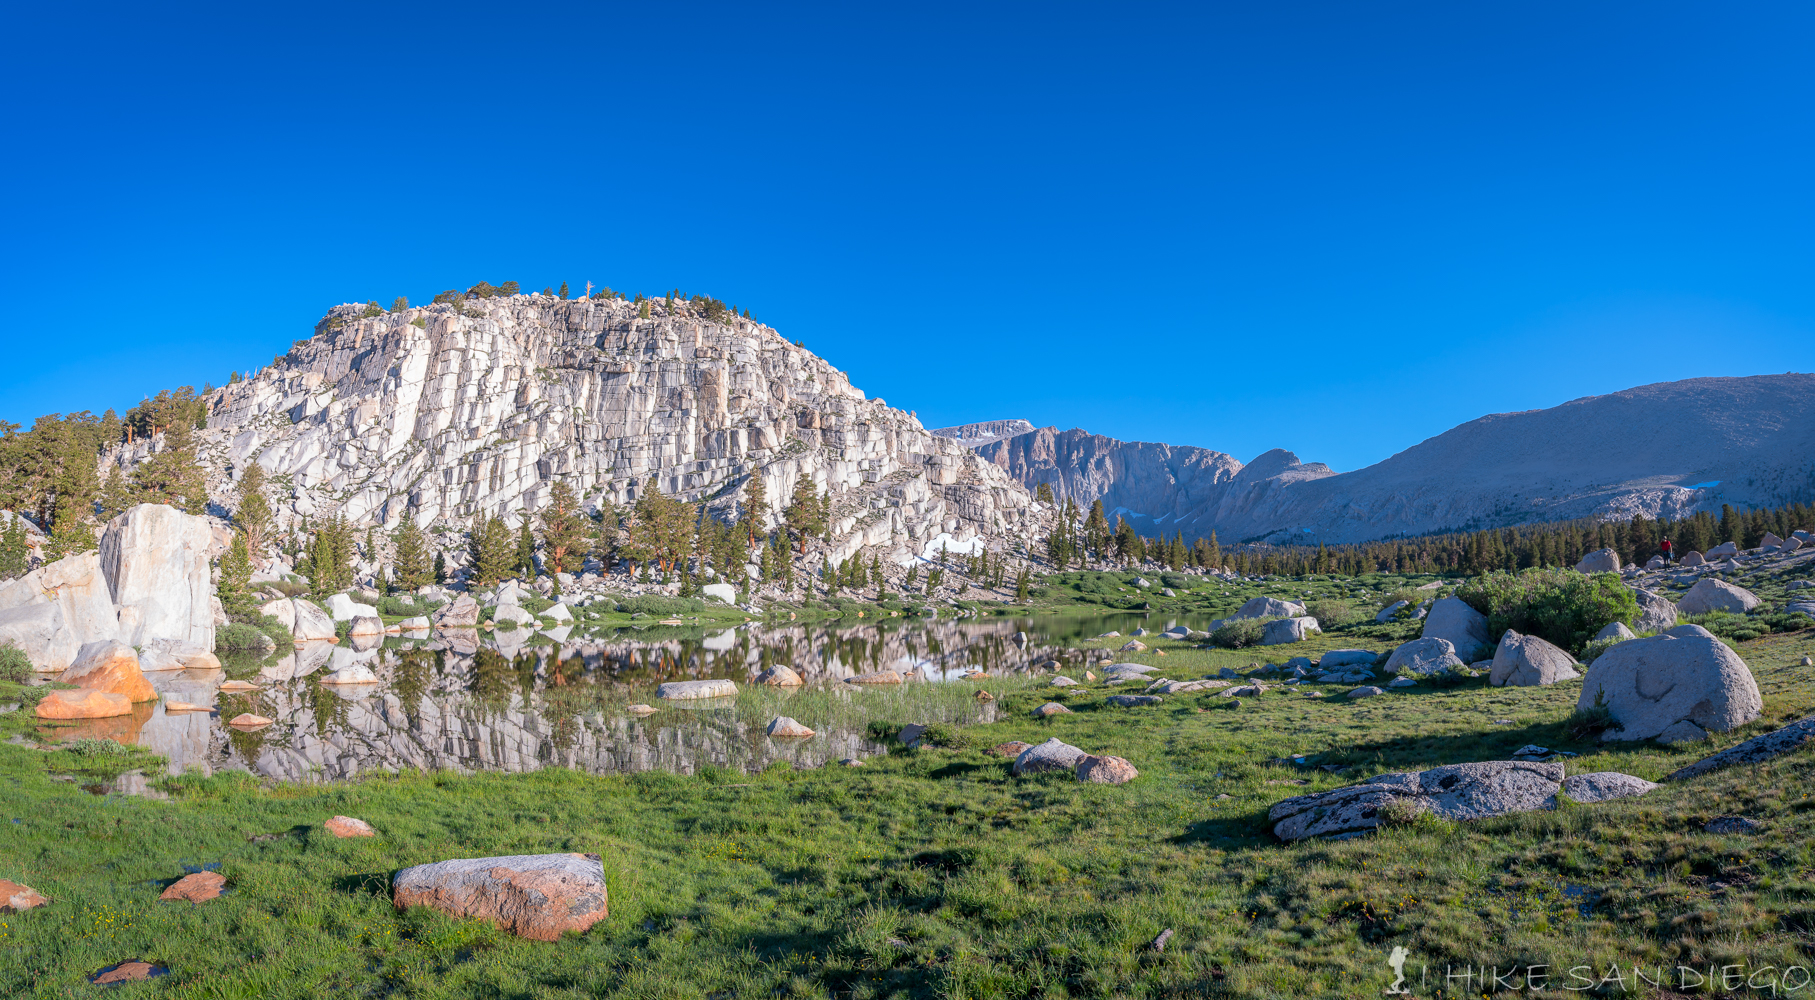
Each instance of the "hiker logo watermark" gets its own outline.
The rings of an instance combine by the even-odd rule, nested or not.
[[[1432,989],[1443,994],[1514,993],[1559,990],[1571,992],[1597,991],[1599,995],[1640,994],[1666,988],[1685,993],[1707,989],[1733,994],[1748,993],[1759,996],[1815,997],[1815,976],[1808,967],[1740,964],[1673,967],[1635,963],[1601,968],[1588,964],[1569,967],[1542,965],[1514,966],[1503,971],[1497,966],[1445,965],[1440,970],[1421,964],[1418,975],[1419,995],[1428,995]],[[1404,947],[1395,946],[1386,960],[1394,976],[1382,993],[1388,996],[1411,996],[1414,991],[1408,987],[1405,968],[1409,955]]]

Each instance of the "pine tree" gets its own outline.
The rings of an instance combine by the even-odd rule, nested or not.
[[[1055,504],[1052,488],[1050,483],[1041,482],[1037,485],[1035,495],[1035,500],[1050,505]]]
[[[911,591],[917,584],[919,572],[919,564],[916,562],[911,564],[905,576],[903,586],[905,591]]]
[[[1732,541],[1737,546],[1743,545],[1744,530],[1737,511],[1729,504],[1723,504],[1719,526],[1719,538],[1721,542]]]
[[[217,594],[225,611],[235,620],[251,614],[258,605],[257,597],[253,594],[250,582],[252,567],[249,547],[244,532],[235,530],[229,548],[219,561],[220,579],[217,588]]]
[[[564,300],[568,299],[570,294],[569,290],[569,286],[566,281],[562,281],[559,287],[558,294],[559,298]]]
[[[435,556],[433,570],[434,582],[438,584],[444,584],[448,582],[448,576],[445,558],[445,553],[437,549]]]
[[[758,536],[766,532],[766,522],[769,515],[765,478],[760,470],[755,470],[748,477],[746,483],[743,510],[739,522],[740,528],[745,535],[750,546],[754,546]]]
[[[1023,566],[1017,574],[1016,583],[1016,603],[1025,603],[1029,596],[1029,571]]]
[[[829,492],[824,502],[820,497],[811,478],[803,475],[796,482],[790,502],[783,512],[784,523],[797,539],[799,553],[804,556],[807,539],[826,530],[825,510],[829,503]]]
[[[29,555],[28,538],[21,515],[15,512],[0,515],[5,518],[5,528],[0,533],[0,580],[14,579],[25,574],[29,568]]]
[[[194,447],[193,423],[177,418],[164,429],[163,449],[140,464],[132,474],[136,502],[162,503],[180,507],[193,514],[201,514],[205,509],[207,500],[202,470],[197,462]]]
[[[501,517],[476,515],[469,537],[472,571],[470,581],[480,586],[492,586],[509,576],[516,563],[518,552],[512,534]]]
[[[556,481],[551,489],[549,506],[542,513],[544,544],[547,560],[554,573],[566,572],[569,565],[579,565],[590,547],[586,536],[589,520],[579,507],[579,502],[572,489],[565,481]]]
[[[413,591],[436,581],[444,569],[439,552],[435,557],[434,566],[430,563],[427,537],[411,517],[405,515],[393,535],[394,559],[393,581],[399,590]]]
[[[249,552],[254,558],[260,556],[268,542],[273,523],[271,508],[263,492],[267,476],[262,466],[253,460],[241,475],[239,485],[240,501],[234,516],[235,523],[245,535]]]
[[[1084,527],[1085,543],[1089,551],[1100,560],[1106,558],[1111,532],[1104,510],[1101,498],[1093,501]]]

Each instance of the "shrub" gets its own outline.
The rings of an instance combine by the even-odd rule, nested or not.
[[[1336,599],[1306,601],[1306,613],[1317,620],[1320,626],[1325,629],[1339,628],[1354,624],[1365,620],[1368,616],[1356,609],[1347,601]]]
[[[659,595],[641,595],[627,600],[619,606],[619,610],[626,613],[641,613],[657,616],[670,616],[685,613],[696,613],[704,610],[705,602],[696,598],[672,598]]]
[[[1699,625],[1721,639],[1737,642],[1756,639],[1772,631],[1769,620],[1744,615],[1718,611],[1699,616],[1684,616],[1679,623]]]
[[[289,580],[279,580],[260,584],[262,588],[270,589],[282,594],[286,597],[295,598],[309,593],[309,588],[306,583]]]
[[[33,668],[26,653],[18,647],[14,641],[9,639],[4,645],[0,645],[0,681],[16,683],[25,683],[33,677]]]
[[[1441,689],[1449,689],[1463,686],[1478,679],[1482,676],[1479,672],[1467,667],[1451,667],[1429,676],[1427,680],[1433,687]]]
[[[1225,648],[1236,649],[1257,645],[1261,640],[1265,625],[1265,619],[1234,619],[1225,622],[1210,634],[1212,643]]]
[[[130,754],[130,749],[115,740],[92,738],[81,738],[67,745],[65,749],[74,754],[84,757],[116,756]]]
[[[1573,738],[1584,741],[1598,738],[1603,732],[1617,728],[1619,724],[1612,714],[1611,709],[1604,704],[1604,697],[1598,693],[1595,704],[1587,709],[1577,709],[1566,723],[1568,731]]]
[[[1466,581],[1455,595],[1488,618],[1489,637],[1499,637],[1507,628],[1539,637],[1573,653],[1582,651],[1600,629],[1615,621],[1630,625],[1640,611],[1635,596],[1616,574],[1583,575],[1569,568],[1530,569],[1521,573],[1494,572]]]
[[[1585,666],[1591,665],[1600,655],[1615,645],[1624,640],[1618,637],[1612,637],[1592,641],[1586,645],[1578,656],[1579,662]]]
[[[244,623],[232,623],[216,629],[215,652],[222,652],[254,650],[264,648],[268,637],[262,630]]]

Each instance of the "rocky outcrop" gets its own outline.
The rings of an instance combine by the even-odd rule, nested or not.
[[[1664,780],[1673,781],[1695,777],[1732,766],[1761,763],[1802,749],[1815,742],[1815,716],[1809,716],[1769,733],[1755,737],[1682,768],[1668,775]]]
[[[1575,569],[1583,574],[1617,573],[1621,571],[1622,561],[1617,551],[1611,548],[1602,548],[1588,553],[1576,565]]]
[[[83,645],[72,665],[57,677],[60,682],[107,693],[126,696],[130,702],[155,701],[156,693],[140,669],[136,651],[130,646],[111,640],[102,640]]]
[[[967,447],[974,448],[1038,430],[1031,422],[1024,419],[1011,419],[981,422],[949,427],[931,429],[930,433],[954,440]]]
[[[599,854],[570,853],[453,860],[404,868],[393,877],[393,901],[398,911],[421,904],[454,916],[487,920],[519,936],[533,940],[556,941],[567,931],[583,932],[607,916],[608,895]]]
[[[1275,804],[1267,814],[1275,835],[1286,842],[1312,837],[1338,837],[1377,829],[1397,811],[1402,822],[1426,811],[1448,820],[1466,821],[1544,808],[1553,805],[1564,778],[1564,765],[1553,763],[1494,761],[1443,766],[1423,771],[1384,774],[1344,788],[1289,798]]]
[[[1047,428],[981,446],[977,451],[1031,488],[1043,481],[1084,504],[1100,496],[1109,510],[1120,508],[1147,536],[1182,530],[1188,539],[1215,531],[1223,543],[1257,539],[1337,543],[1577,518],[1679,517],[1723,504],[1764,509],[1804,498],[1815,471],[1815,374],[1790,374],[1733,378],[1701,378],[1643,386],[1538,410],[1483,416],[1428,439],[1372,466],[1338,475],[1319,464],[1302,465],[1290,452],[1272,451],[1245,466],[1224,454],[1199,448],[1130,442]]]
[[[100,538],[99,559],[114,605],[119,606],[120,641],[136,647],[155,639],[173,639],[210,651],[215,645],[210,561],[217,552],[216,537],[208,521],[162,504],[140,504],[110,520]]]
[[[1460,667],[1465,664],[1457,655],[1454,647],[1446,638],[1426,637],[1402,644],[1393,651],[1384,668],[1389,675],[1403,671],[1426,676],[1441,672],[1452,667]]]
[[[1567,652],[1539,637],[1508,630],[1501,638],[1493,658],[1489,678],[1493,686],[1544,686],[1577,678],[1581,675],[1574,669],[1575,661]]]
[[[253,460],[295,488],[279,501],[279,522],[339,512],[356,525],[396,526],[406,516],[427,529],[453,567],[469,558],[456,533],[478,514],[503,516],[509,524],[547,504],[552,483],[563,480],[588,503],[630,504],[653,476],[660,491],[691,502],[704,501],[722,518],[738,515],[750,476],[764,477],[772,522],[799,479],[832,493],[830,558],[842,559],[862,548],[898,563],[941,543],[959,552],[982,536],[992,548],[1034,541],[1037,524],[1027,490],[956,442],[927,432],[913,416],[853,388],[845,374],[761,324],[689,304],[520,295],[427,306],[367,318],[365,306],[335,306],[312,336],[253,377],[211,393],[208,436],[235,477]]]
[[[1631,625],[1635,632],[1661,632],[1669,629],[1677,625],[1678,615],[1676,605],[1667,598],[1648,590],[1635,588],[1634,593],[1640,607],[1640,615]]]
[[[1317,619],[1307,616],[1269,620],[1264,627],[1261,645],[1275,645],[1295,643],[1308,639],[1311,635],[1321,630]]]
[[[48,671],[66,669],[84,643],[118,637],[118,615],[98,552],[87,552],[48,563],[11,582],[0,582],[0,643],[13,639],[38,669]]]
[[[131,700],[124,695],[85,688],[55,690],[40,700],[35,709],[35,714],[38,718],[56,720],[76,720],[110,718],[132,714]]]
[[[1306,609],[1302,603],[1282,600],[1268,597],[1255,597],[1244,603],[1229,619],[1257,619],[1298,616],[1304,615]]]
[[[1073,772],[1082,761],[1091,755],[1054,737],[1043,743],[1029,747],[1020,753],[1013,766],[1013,773],[1018,775],[1060,771]]]
[[[1761,716],[1763,702],[1750,670],[1738,654],[1700,626],[1682,624],[1660,635],[1618,643],[1597,657],[1584,682],[1577,709],[1584,712],[1601,705],[1609,710],[1618,726],[1603,733],[1603,740],[1663,739],[1669,743],[1706,737],[1706,733],[1727,731]]]

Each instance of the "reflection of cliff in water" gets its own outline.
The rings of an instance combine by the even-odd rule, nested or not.
[[[1045,655],[1013,640],[1026,622],[999,621],[968,623],[903,623],[844,629],[739,627],[700,638],[639,639],[633,632],[598,641],[528,646],[470,632],[439,634],[422,643],[393,640],[381,647],[310,643],[260,668],[258,692],[219,693],[220,671],[204,677],[185,671],[147,675],[170,699],[217,706],[218,713],[166,714],[160,702],[137,727],[136,741],[167,757],[171,771],[238,769],[281,780],[336,780],[374,771],[442,769],[525,772],[554,765],[601,774],[661,770],[689,773],[708,765],[754,772],[781,760],[805,769],[882,751],[858,727],[795,740],[769,739],[760,722],[739,718],[735,709],[665,703],[660,714],[641,721],[624,710],[632,699],[650,700],[654,684],[673,679],[728,677],[744,685],[773,663],[790,665],[812,684],[836,684],[845,677],[882,670],[900,670],[914,682],[937,681],[980,669],[998,674],[1022,669]],[[324,685],[322,677],[358,664],[372,669],[378,684]],[[242,731],[223,724],[244,711],[275,720],[263,730]]]

